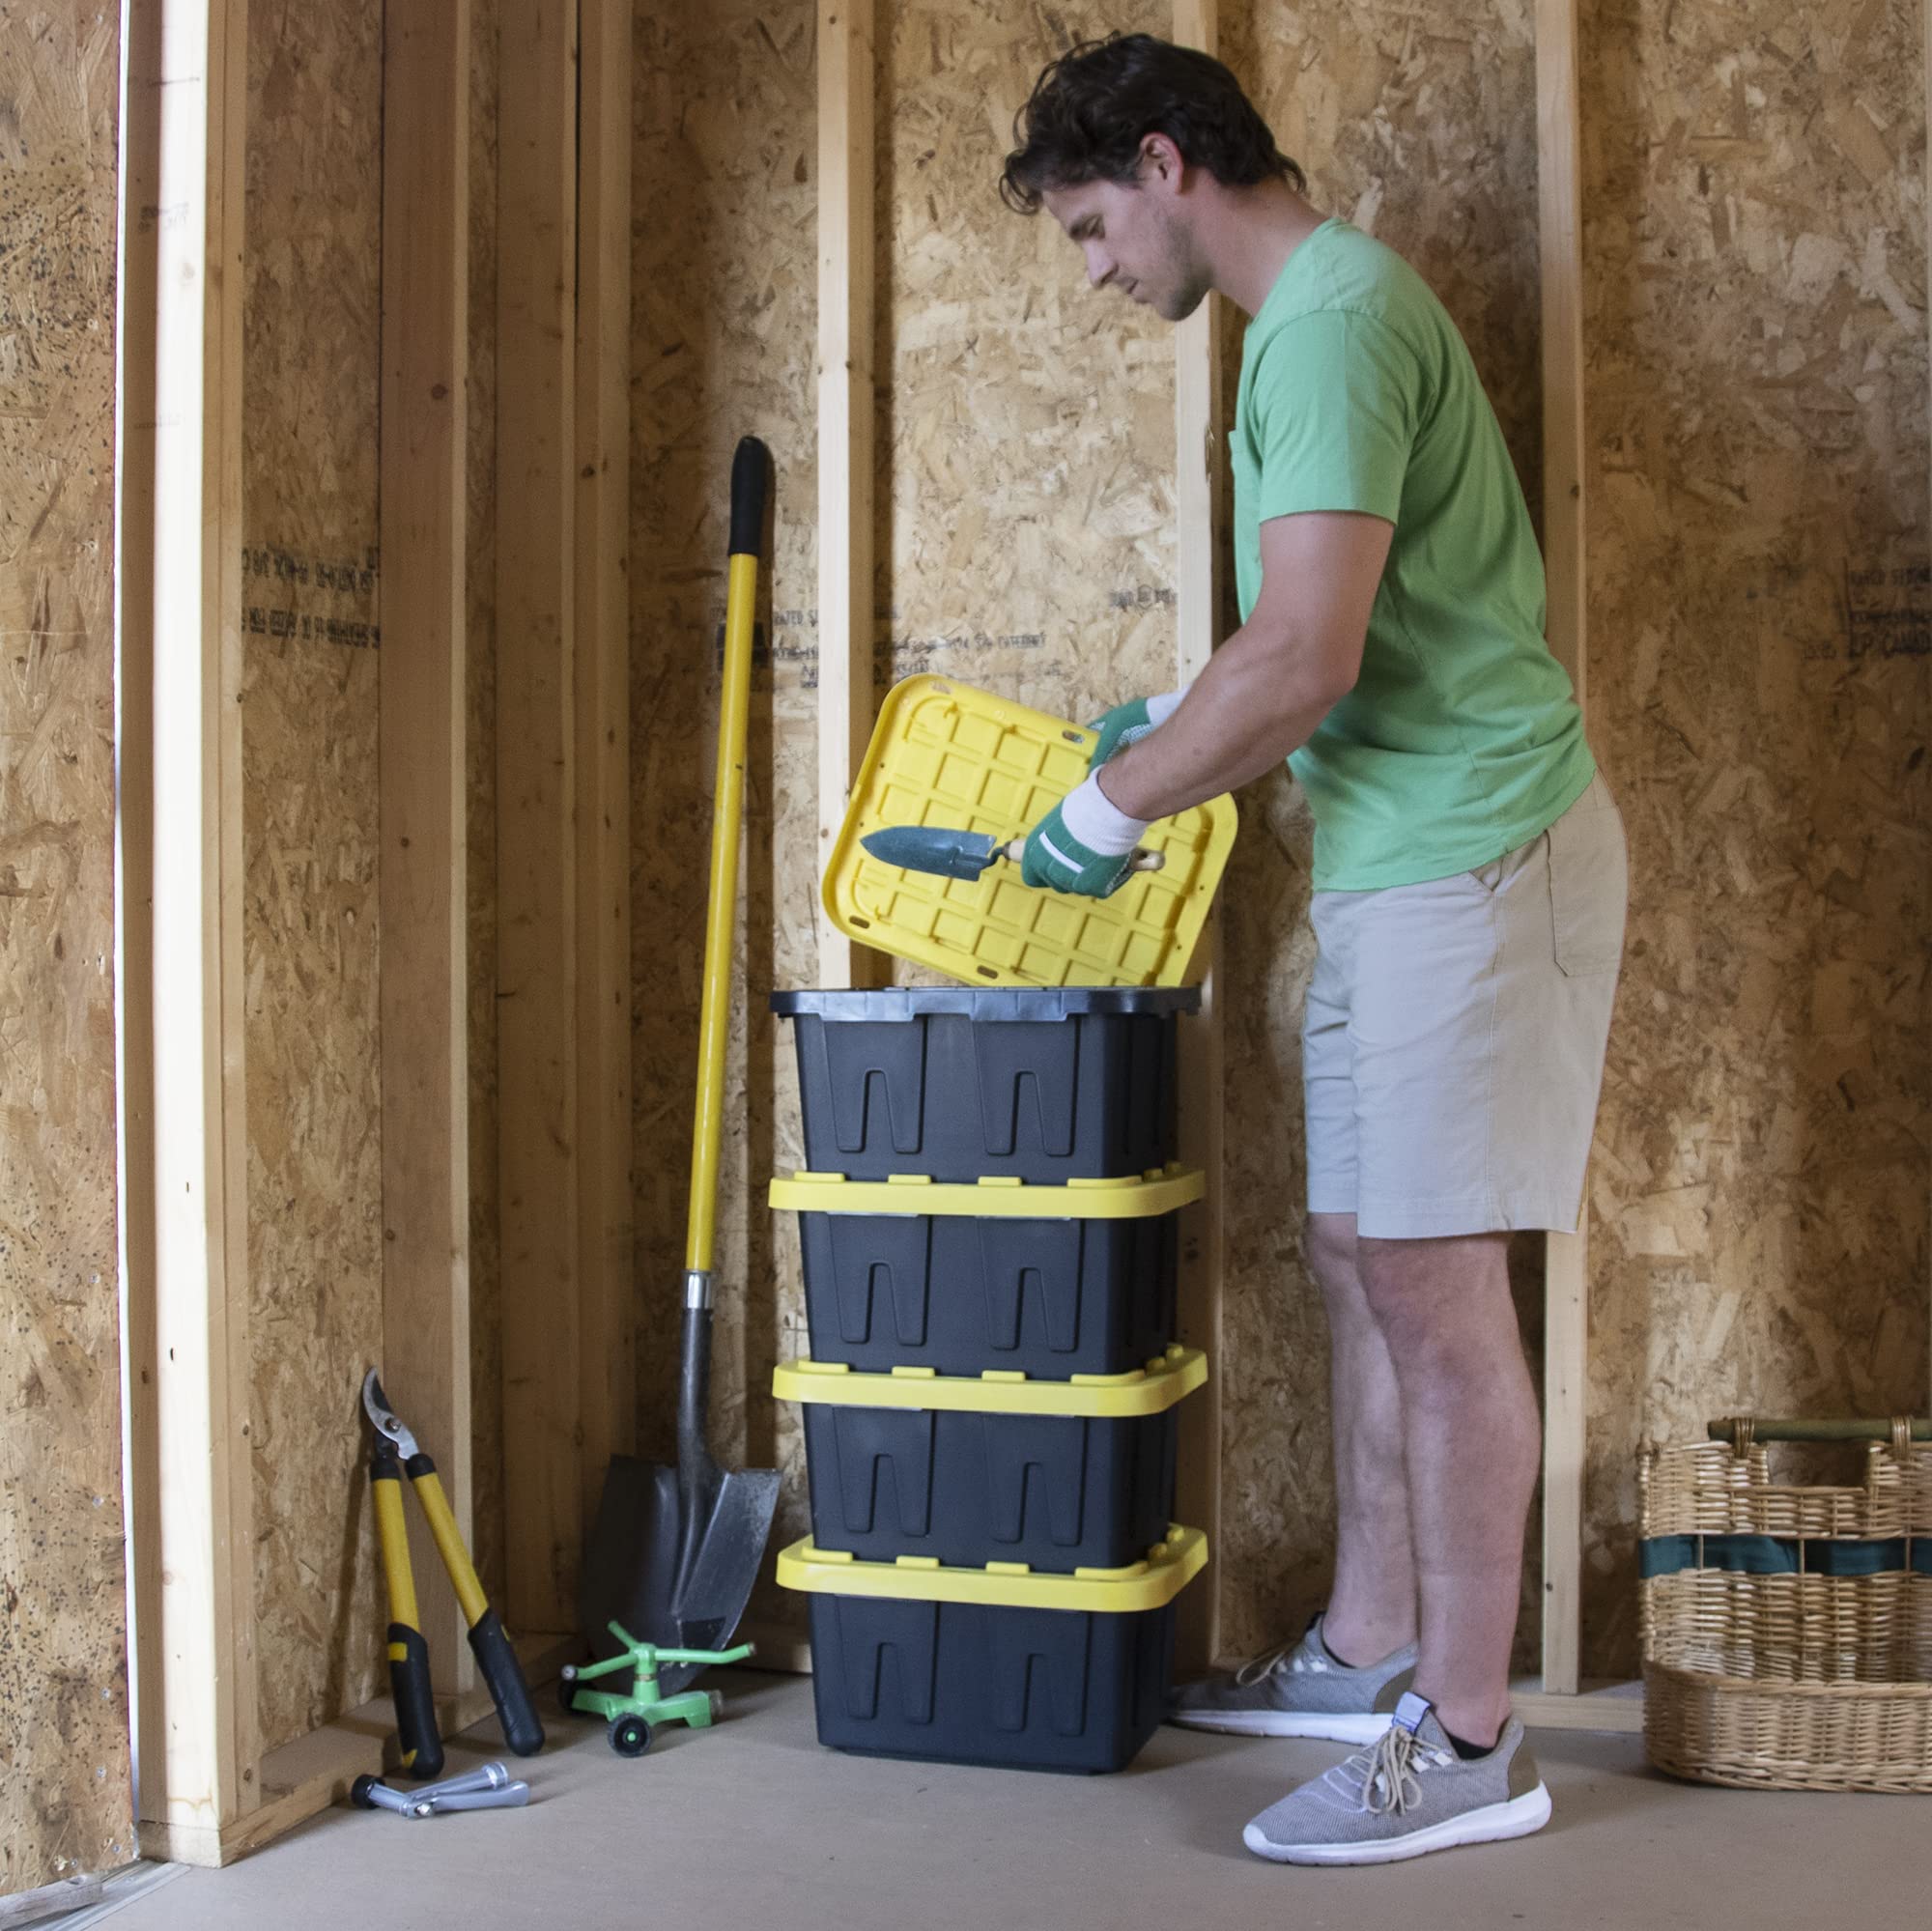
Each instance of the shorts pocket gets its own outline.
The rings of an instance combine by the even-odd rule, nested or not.
[[[1594,787],[1548,828],[1548,871],[1555,962],[1566,976],[1577,978],[1614,973],[1620,965],[1624,937],[1628,889],[1626,838],[1619,811]]]

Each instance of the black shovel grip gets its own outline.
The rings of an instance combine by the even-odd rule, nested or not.
[[[406,1624],[392,1622],[388,1627],[389,1677],[397,1726],[398,1743],[403,1774],[414,1778],[432,1778],[441,1774],[445,1752],[440,1735],[431,1685],[429,1652],[422,1633]]]
[[[533,1755],[542,1747],[546,1735],[536,1714],[515,1651],[494,1608],[488,1608],[469,1629],[469,1639],[494,1702],[508,1747],[519,1756]]]
[[[685,1308],[680,1336],[680,1364],[676,1424],[680,1474],[693,1473],[708,1456],[708,1401],[713,1315],[709,1308]]]
[[[707,1435],[708,1399],[713,1315],[711,1309],[686,1306],[681,1333],[679,1393],[677,1415],[679,1531],[677,1577],[680,1588],[692,1572],[708,1504],[705,1477],[710,1474],[709,1491],[715,1491],[717,1470],[711,1462]]]
[[[729,554],[758,555],[762,548],[767,476],[771,459],[767,446],[756,437],[744,437],[737,446],[732,469]]]

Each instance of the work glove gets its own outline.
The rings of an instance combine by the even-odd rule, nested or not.
[[[1060,803],[1029,833],[1022,856],[1022,878],[1027,885],[1098,898],[1110,897],[1129,877],[1132,856],[1148,825],[1122,812],[1101,792],[1096,775],[1092,774]]]
[[[1097,769],[1123,749],[1140,740],[1168,720],[1181,700],[1185,692],[1174,692],[1151,697],[1137,698],[1113,707],[1087,726],[1100,734],[1090,753],[1090,772]]]

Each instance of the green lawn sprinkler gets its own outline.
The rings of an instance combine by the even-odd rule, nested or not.
[[[638,1757],[650,1747],[653,1726],[681,1720],[694,1729],[709,1728],[723,1713],[724,1698],[718,1690],[692,1690],[662,1698],[658,1692],[660,1663],[723,1664],[753,1656],[754,1647],[749,1642],[722,1652],[666,1647],[639,1641],[613,1620],[606,1626],[624,1647],[625,1654],[583,1666],[566,1665],[560,1674],[559,1696],[564,1713],[604,1717],[611,1747],[621,1756]],[[587,1680],[610,1675],[628,1666],[635,1672],[629,1695],[581,1688]]]

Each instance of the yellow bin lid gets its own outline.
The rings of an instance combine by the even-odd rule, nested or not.
[[[1176,1165],[1136,1178],[1074,1180],[1063,1185],[1032,1184],[1015,1178],[992,1177],[970,1182],[943,1182],[919,1175],[893,1176],[882,1181],[853,1181],[838,1174],[796,1172],[789,1180],[774,1178],[769,1186],[769,1207],[781,1210],[914,1217],[927,1215],[1037,1219],[1106,1220],[1155,1217],[1202,1199],[1206,1190],[1203,1171]]]
[[[1163,870],[1134,876],[1107,900],[1090,899],[1024,886],[1017,866],[1002,859],[972,882],[886,866],[863,850],[862,838],[888,826],[929,826],[990,834],[1004,841],[1023,835],[1085,778],[1094,732],[951,679],[925,673],[903,680],[885,698],[820,888],[825,908],[836,927],[867,946],[936,969],[970,984],[1014,986],[1182,984],[1236,832],[1237,809],[1227,794],[1150,827],[1143,844],[1164,855]]]
[[[1146,1558],[1119,1570],[1080,1568],[1068,1573],[1037,1572],[1024,1564],[993,1563],[981,1568],[948,1567],[929,1557],[901,1557],[893,1562],[860,1560],[846,1552],[818,1549],[808,1537],[781,1550],[776,1562],[779,1585],[798,1592],[981,1605],[1128,1614],[1165,1606],[1206,1565],[1208,1549],[1204,1532],[1172,1523],[1164,1541],[1151,1548]]]
[[[989,1371],[980,1376],[948,1377],[923,1367],[898,1367],[887,1373],[858,1371],[845,1364],[795,1360],[776,1367],[772,1386],[777,1399],[819,1405],[1072,1418],[1128,1419],[1161,1414],[1208,1381],[1206,1353],[1175,1344],[1142,1369],[1116,1376],[1075,1376],[1066,1379],[1038,1379],[1017,1371]]]

